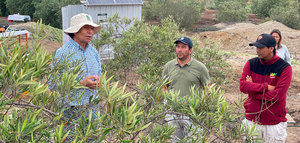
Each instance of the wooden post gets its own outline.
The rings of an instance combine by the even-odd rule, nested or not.
[[[19,44],[21,47],[21,37],[22,36],[18,35],[19,39]]]
[[[25,33],[26,37],[26,48],[28,51],[28,38],[27,33]]]

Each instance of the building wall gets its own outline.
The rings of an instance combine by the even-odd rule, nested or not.
[[[107,17],[111,17],[112,16],[116,13],[122,18],[124,17],[131,18],[136,18],[141,20],[142,14],[141,16],[142,10],[142,5],[114,5],[94,6],[74,5],[69,5],[65,7],[62,7],[62,20],[63,30],[67,29],[69,26],[71,17],[77,14],[82,13],[86,13],[91,15],[94,22],[98,23],[98,14],[100,14],[107,13]],[[65,34],[64,33],[63,39],[63,43],[65,43],[69,40],[69,36],[68,36]]]

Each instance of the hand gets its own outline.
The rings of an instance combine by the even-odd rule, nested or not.
[[[80,84],[84,85],[85,86],[90,88],[91,89],[95,89],[100,85],[98,85],[100,78],[99,76],[88,76],[85,78],[81,81],[80,80]]]
[[[249,82],[253,82],[252,79],[252,77],[248,75],[246,77],[246,81]]]
[[[166,91],[167,90],[167,86],[163,86],[161,89],[163,90],[161,91]]]
[[[275,88],[275,86],[269,85],[268,86],[268,91],[273,91]]]

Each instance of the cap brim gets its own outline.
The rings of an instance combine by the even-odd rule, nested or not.
[[[249,46],[254,46],[258,48],[262,48],[266,47],[266,46],[260,43],[256,42],[252,43],[250,43]]]
[[[64,30],[64,33],[68,34],[69,33],[76,33],[85,25],[89,25],[93,27],[94,27],[95,34],[96,33],[98,33],[100,31],[101,27],[101,26],[94,23],[82,23],[82,24],[71,27],[67,28],[69,29]]]
[[[187,43],[182,40],[177,40],[173,43],[176,44],[179,42],[184,43],[186,45],[188,45],[188,43]]]

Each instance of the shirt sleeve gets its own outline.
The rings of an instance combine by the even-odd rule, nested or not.
[[[103,75],[102,74],[101,61],[100,57],[97,50],[95,48],[96,55],[95,53],[96,59],[100,69],[99,70],[99,76]]]
[[[285,51],[286,49],[285,54],[286,54],[285,57],[285,61],[289,63],[291,66],[291,57],[287,47],[285,47]]]
[[[168,72],[166,71],[168,71],[167,68],[167,64],[165,64],[163,69],[162,76],[164,79],[166,77]]]
[[[243,72],[240,79],[240,91],[247,94],[252,94],[261,93],[267,91],[268,87],[268,83],[267,82],[265,83],[259,83],[247,82],[246,79],[247,76],[251,76],[252,73],[250,69],[250,64],[248,60],[243,69]]]
[[[203,65],[202,71],[200,75],[200,82],[202,85],[200,86],[206,86],[204,85],[209,84],[210,80],[209,72],[205,65]]]
[[[275,85],[275,89],[272,91],[267,91],[267,92],[256,95],[256,99],[271,101],[276,101],[281,100],[284,96],[282,95],[286,95],[286,93],[290,85],[292,78],[292,70],[291,66],[287,66],[289,67],[286,67],[278,78],[277,80],[277,84]]]
[[[60,49],[58,49],[55,54],[56,63],[57,62],[59,62],[61,60],[62,56],[62,50]]]
[[[169,77],[168,76],[169,72],[168,74],[168,68],[167,63],[164,67],[162,74],[162,76],[163,80],[167,80],[168,83],[169,81]],[[167,87],[171,86],[169,85],[171,84],[167,84]]]

